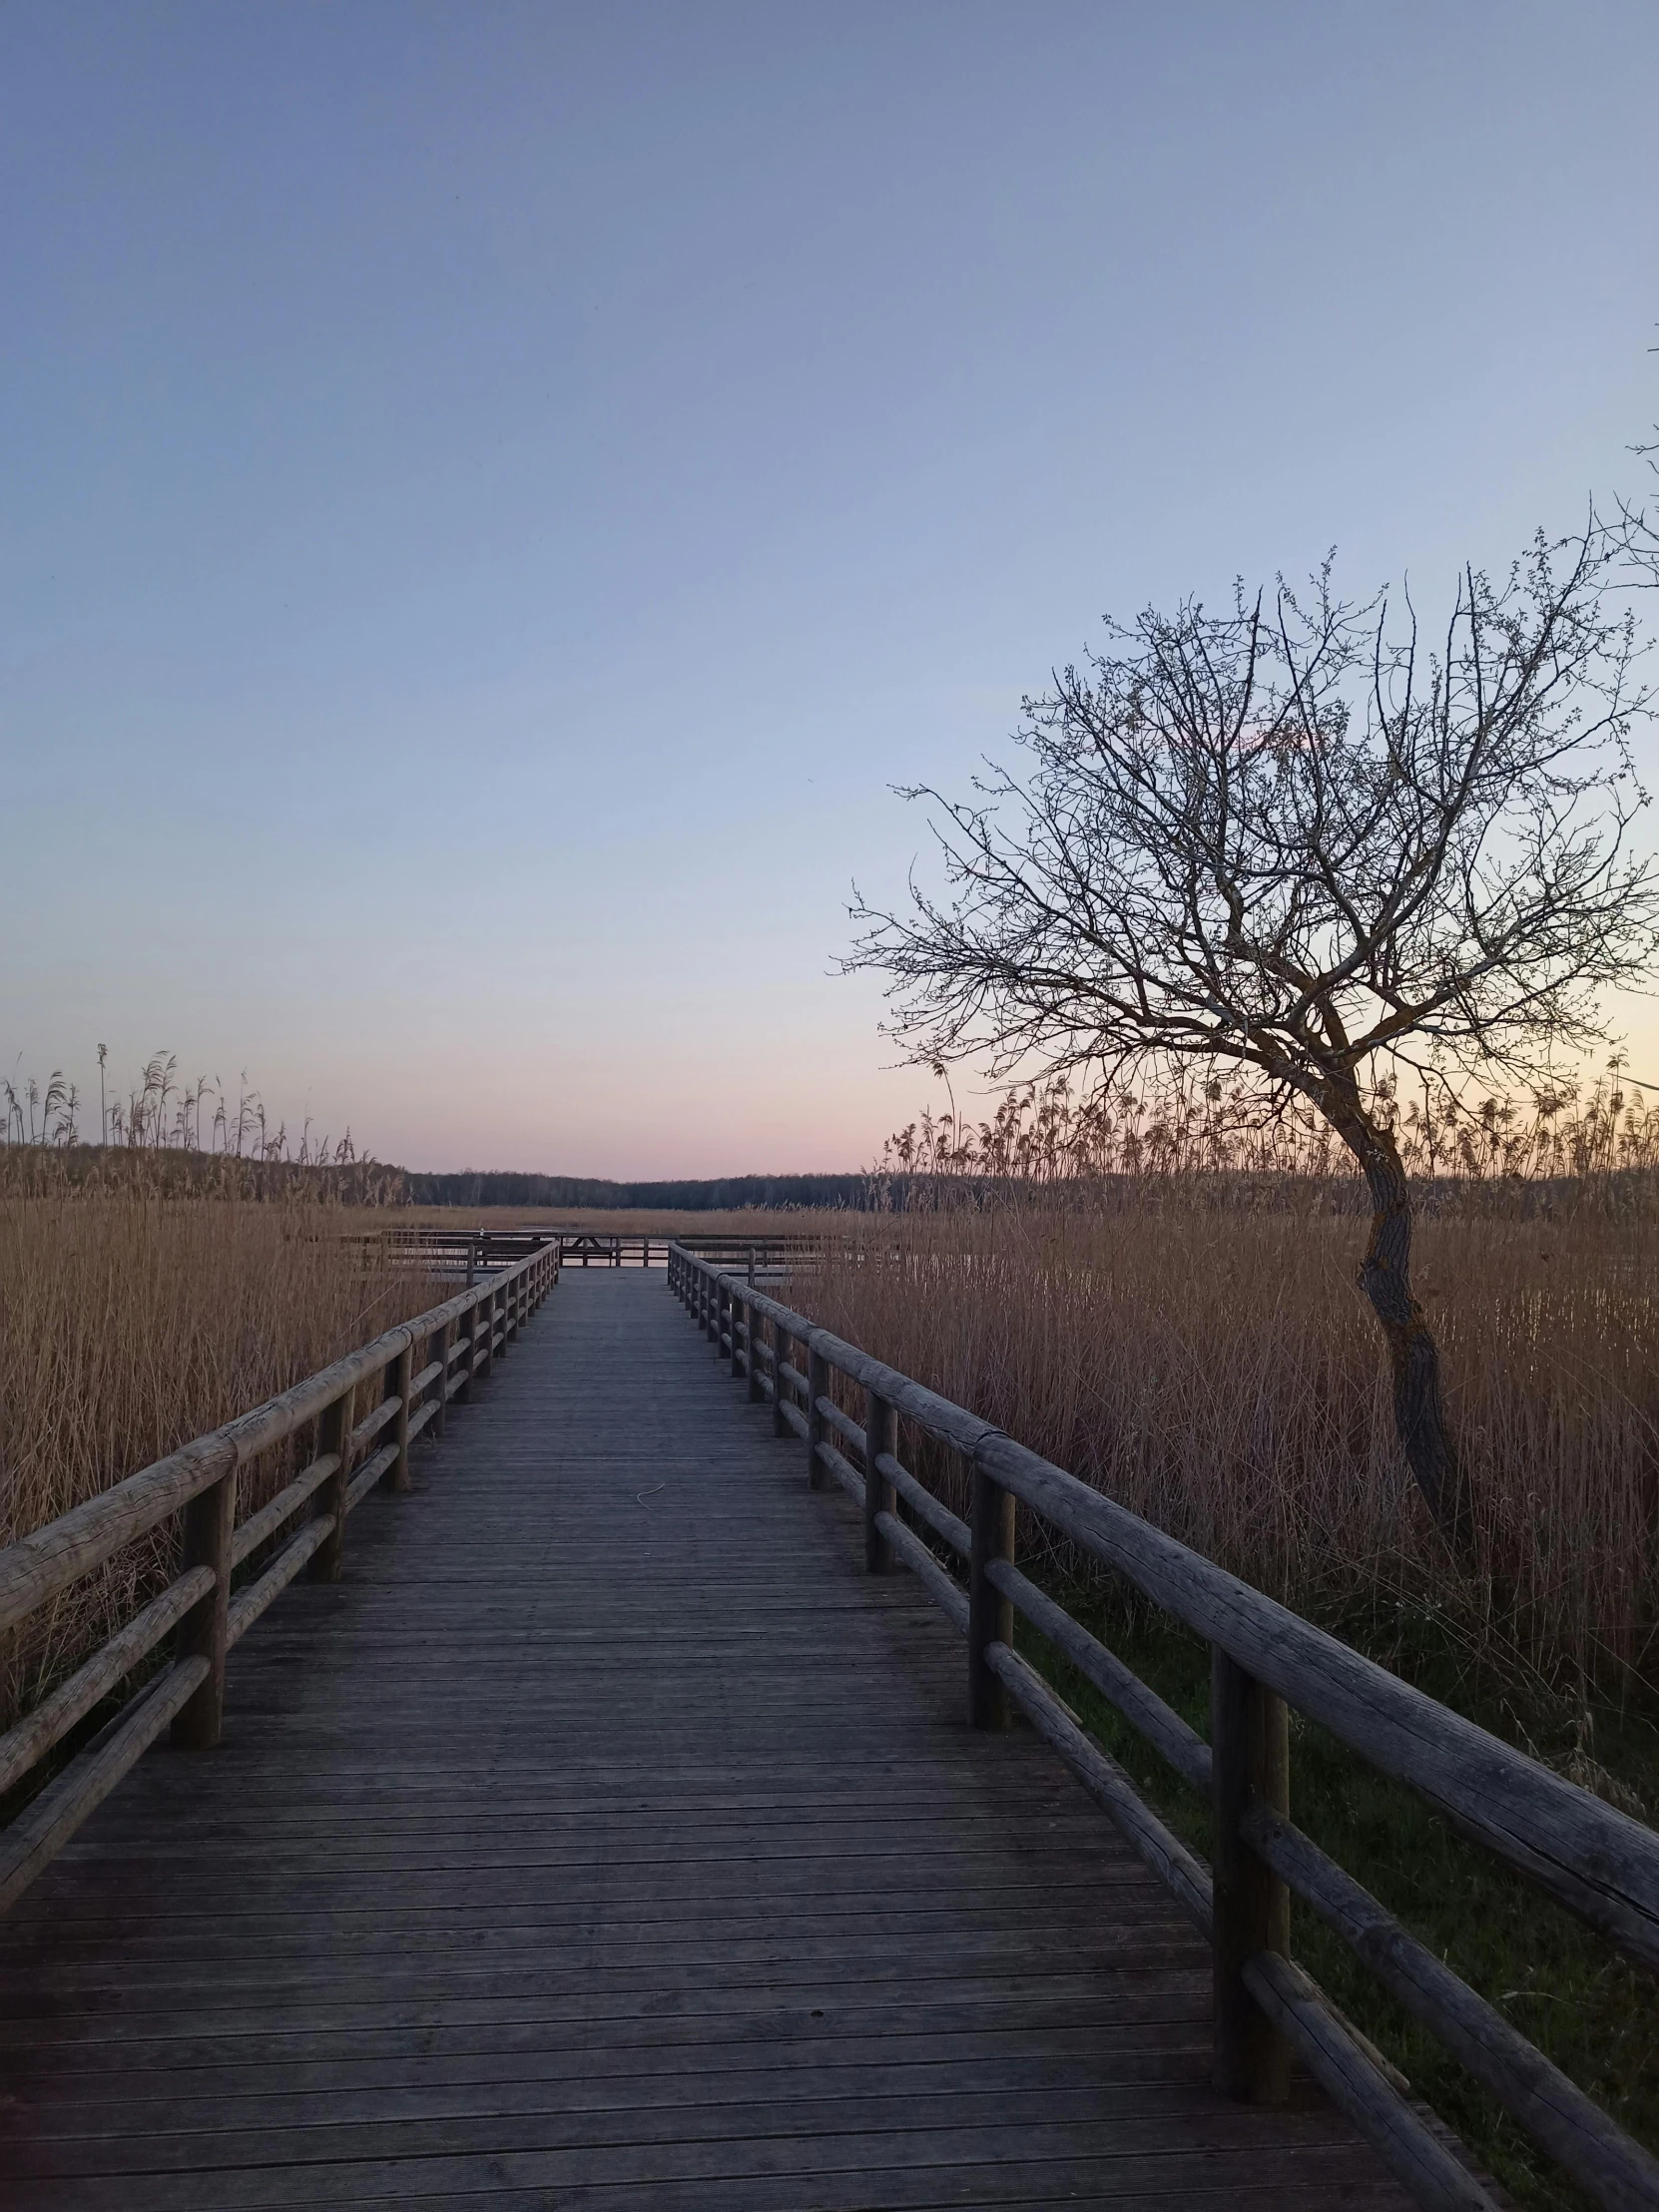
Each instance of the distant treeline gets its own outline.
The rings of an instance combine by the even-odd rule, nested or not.
[[[686,1211],[861,1209],[876,1203],[874,1180],[862,1174],[752,1176],[721,1179],[628,1182],[509,1171],[418,1172],[370,1160],[326,1162],[259,1158],[172,1145],[99,1147],[70,1142],[50,1145],[0,1142],[0,1194],[41,1196],[106,1190],[141,1191],[154,1196],[211,1196],[270,1202],[318,1201],[356,1206]]]
[[[401,1171],[404,1203],[424,1206],[553,1208],[706,1212],[752,1209],[787,1210],[859,1209],[871,1204],[872,1178],[861,1174],[756,1175],[707,1180],[623,1181],[555,1176],[513,1171],[465,1171],[447,1174]]]
[[[986,1212],[1010,1208],[1146,1215],[1162,1210],[1240,1213],[1362,1214],[1369,1205],[1364,1181],[1345,1160],[1324,1175],[1225,1168],[1028,1178],[952,1172],[762,1175],[700,1180],[621,1181],[508,1171],[417,1172],[367,1159],[325,1163],[260,1159],[174,1147],[40,1145],[0,1144],[0,1196],[90,1195],[102,1191],[388,1208],[405,1207],[571,1211],[879,1213]],[[1560,1218],[1583,1212],[1659,1219],[1659,1167],[1642,1165],[1576,1175],[1413,1175],[1412,1190],[1423,1212],[1483,1218]]]
[[[357,1207],[395,1206],[404,1203],[404,1170],[364,1159],[324,1163],[284,1158],[262,1158],[176,1146],[89,1146],[73,1143],[48,1145],[0,1144],[0,1196],[57,1196],[122,1192],[163,1198],[206,1197],[265,1203],[335,1203]]]

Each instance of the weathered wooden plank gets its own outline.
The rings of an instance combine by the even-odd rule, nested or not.
[[[231,2161],[275,2166],[392,2156],[407,2162],[436,2155],[633,2150],[660,2144],[686,2151],[713,2144],[799,2138],[823,2142],[880,2133],[943,2135],[984,2125],[987,2090],[942,2078],[924,2085],[863,2079],[823,2083],[814,2094],[794,2075],[764,2081],[758,2094],[663,2095],[656,2084],[637,2084],[632,2095],[562,2095],[543,2088],[464,2101],[456,2110],[428,2091],[403,2096],[391,2110],[342,2112],[334,2099],[314,2098],[303,2116],[276,2124],[256,2106],[228,2145],[223,2126],[169,2127],[154,2114],[141,2116],[133,2141],[144,2157],[176,2173],[213,2171]],[[1007,2150],[1015,2153],[1026,2131],[1107,2136],[1114,2154],[1232,2147],[1240,2133],[1235,2119],[1192,2083],[1142,2083],[1110,2089],[1085,2079],[1026,2085],[1017,2103],[995,2099],[1009,2115]],[[12,2179],[107,2172],[111,2158],[110,2138],[79,2131],[35,2136],[14,2160]],[[1479,2192],[1464,2201],[1491,2210]]]
[[[169,2174],[165,2201],[173,2212],[281,2212],[433,2199],[448,2202],[513,2187],[542,2192],[539,2204],[578,2205],[600,2190],[613,2205],[677,2181],[714,2183],[727,2203],[744,2183],[763,2182],[770,2194],[748,2200],[762,2205],[825,2204],[827,2183],[840,2178],[860,2186],[841,2202],[868,2205],[1007,2204],[1009,2191],[1037,2189],[1049,2200],[1120,2203],[1137,2191],[1170,2202],[1191,2203],[1193,2190],[1231,2179],[1233,2205],[1274,2206],[1288,2185],[1328,2181],[1323,2143],[1292,2139],[1270,2153],[1238,2125],[1220,2139],[1192,2143],[1124,2140],[1118,2123],[1075,2120],[1047,2127],[1013,2118],[970,2127],[725,2137],[693,2142],[627,2142],[569,2147],[516,2142],[498,2151],[401,2157],[387,2150],[350,2160]],[[18,2194],[22,2208],[70,2201],[90,2212],[131,2212],[133,2176],[121,2170],[56,2184],[74,2196],[54,2199],[49,2180]],[[962,2168],[977,2169],[969,2194]]]

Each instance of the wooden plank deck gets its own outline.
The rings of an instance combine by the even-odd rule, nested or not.
[[[777,1440],[666,1292],[662,1275],[606,1271],[568,1278],[436,1451],[417,1450],[414,1496],[371,1498],[352,1519],[340,1585],[296,1584],[233,1657],[226,1743],[207,1756],[154,1751],[0,1930],[0,2198],[11,2212],[224,2212],[317,2206],[653,2207],[653,2212],[997,2206],[1397,2207],[1404,2201],[1347,2125],[1308,2096],[1283,2113],[1236,2107],[1208,2089],[1208,1956],[1083,1794],[1028,1731],[987,1738],[965,1727],[962,1648],[907,1575],[866,1577],[852,1509],[836,1491],[808,1492],[802,1446]]]

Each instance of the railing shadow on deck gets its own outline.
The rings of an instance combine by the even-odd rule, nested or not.
[[[741,1276],[678,1244],[671,1249],[669,1285],[757,1400],[771,1401],[775,1428],[804,1442],[812,1487],[832,1476],[861,1508],[866,1567],[907,1566],[966,1641],[967,1716],[978,1729],[1004,1726],[1016,1706],[1092,1795],[1210,1944],[1215,1980],[1214,2077],[1224,2093],[1268,2103],[1284,2096],[1293,2052],[1374,2144],[1419,2203],[1451,2212],[1491,2212],[1493,2199],[1410,2097],[1407,2084],[1289,1954],[1291,1897],[1308,1905],[1597,2205],[1621,2212],[1659,2205],[1659,2163],[1289,1820],[1289,1707],[1294,1706],[1645,1965],[1659,1966],[1659,1835],[1514,1750],[980,1419],[792,1311]],[[1016,1501],[1211,1644],[1212,1699],[1209,1743],[1014,1564]],[[1042,1676],[1013,1649],[1016,1611],[1069,1660],[1214,1811],[1214,1866],[1206,1870],[1160,1820]],[[970,1521],[962,1521],[899,1458],[900,1419],[959,1457],[970,1477]],[[833,1375],[864,1390],[864,1419],[857,1422],[830,1394]],[[966,1567],[965,1588],[945,1561]]]

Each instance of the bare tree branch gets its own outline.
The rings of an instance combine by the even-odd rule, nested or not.
[[[979,1055],[1002,1077],[1029,1069],[1172,1072],[1201,1059],[1233,1062],[1280,1101],[1310,1100],[1355,1156],[1370,1181],[1377,1215],[1362,1276],[1391,1352],[1399,1429],[1413,1473],[1455,1542],[1463,1506],[1439,1396],[1437,1358],[1409,1286],[1409,1197],[1388,1116],[1371,1103],[1380,1075],[1395,1060],[1448,1082],[1475,1075],[1546,1081],[1552,1064],[1602,1038],[1601,995],[1645,982],[1659,937],[1659,875],[1629,834],[1646,798],[1631,770],[1630,729],[1651,703],[1635,672],[1635,631],[1611,599],[1642,542],[1629,508],[1617,527],[1535,542],[1497,583],[1471,566],[1459,577],[1439,651],[1424,658],[1410,598],[1396,633],[1383,596],[1360,604],[1336,597],[1329,560],[1301,596],[1283,581],[1214,615],[1196,600],[1108,629],[1108,644],[1023,703],[1019,772],[992,764],[964,804],[923,789],[944,871],[942,896],[912,881],[904,908],[853,907],[863,932],[844,964],[888,977],[891,1033],[927,1064]]]

